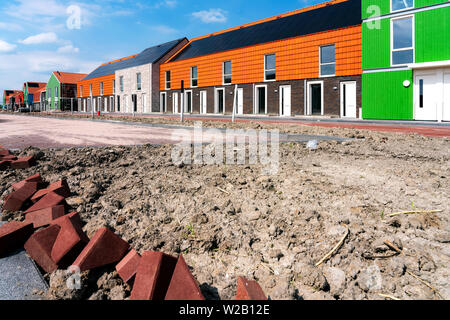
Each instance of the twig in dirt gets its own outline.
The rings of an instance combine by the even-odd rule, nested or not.
[[[230,193],[227,191],[219,187],[217,187],[219,191],[220,191],[229,195]]]
[[[443,212],[443,210],[427,210],[425,211],[406,211],[393,213],[388,215],[388,217],[392,217],[405,214],[421,214],[438,213]]]
[[[442,296],[437,289],[432,286],[427,282],[423,280],[416,275],[411,272],[408,270],[406,270],[406,274],[407,273],[425,285],[429,288],[443,300],[445,300]]]
[[[332,250],[327,254],[315,265],[316,267],[320,266],[320,265],[331,257],[342,245],[345,240],[348,236],[351,230],[347,229],[346,233],[344,236]]]
[[[390,248],[398,253],[399,255],[402,254],[403,251],[401,250],[395,245],[392,242],[388,241],[383,242]]]
[[[395,253],[390,255],[379,256],[375,256],[369,253],[363,253],[362,257],[369,260],[384,259],[388,259],[396,256],[399,254]]]
[[[377,294],[381,297],[382,297],[397,301],[400,301],[401,299],[395,297],[390,295],[382,294]]]

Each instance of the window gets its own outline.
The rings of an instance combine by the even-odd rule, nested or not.
[[[335,46],[334,44],[332,45],[324,46],[320,47],[320,76],[334,76],[335,74]]]
[[[197,87],[198,85],[198,69],[195,65],[194,67],[191,67],[191,87]]]
[[[232,72],[231,61],[227,61],[223,63],[223,84],[231,84],[232,82]]]
[[[92,85],[93,84],[90,84],[90,94],[91,98],[93,94]]]
[[[117,96],[117,111],[120,112],[120,108],[121,104],[120,105],[121,99],[120,101],[120,96]]]
[[[113,95],[115,95],[115,88],[116,90],[115,85],[115,80],[113,80]]]
[[[58,98],[58,89],[59,88],[55,87],[55,98]]]
[[[393,19],[391,27],[392,33],[391,45],[392,51],[392,65],[399,65],[406,64],[414,62],[414,55],[413,32],[413,17],[408,17],[404,18],[398,19]]]
[[[136,78],[137,76],[137,90],[141,90],[142,89],[141,80],[141,73],[137,73]]]
[[[103,87],[103,82],[101,82],[100,85],[100,95],[103,96],[103,89],[104,85]]]
[[[120,85],[120,91],[123,92],[124,91],[123,76],[120,76],[120,81],[119,79],[120,83],[119,82]]]
[[[271,81],[276,80],[276,58],[275,54],[265,55],[264,67],[265,69],[265,81]]]
[[[409,8],[413,8],[414,4],[414,0],[391,0],[391,11],[397,11],[404,10]]]
[[[422,110],[424,107],[424,81],[422,78],[419,82],[419,106]]]
[[[166,90],[170,90],[171,88],[171,75],[170,71],[166,71],[165,74],[165,88]]]
[[[80,97],[83,97],[83,87],[84,86],[80,85]]]

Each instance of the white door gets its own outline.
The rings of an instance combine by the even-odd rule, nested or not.
[[[341,82],[341,117],[348,118],[357,118],[357,111],[356,82]]]
[[[285,117],[290,117],[291,115],[291,86],[281,86],[280,89],[280,116]]]
[[[415,93],[414,105],[415,113],[415,120],[429,120],[434,121],[438,120],[437,115],[437,86],[437,77],[435,73],[424,75],[417,75],[415,78],[415,83],[414,87]]]
[[[238,115],[242,115],[244,114],[243,107],[243,88],[238,88],[237,93],[237,113]]]
[[[178,109],[179,101],[179,95],[178,93],[174,93],[173,96],[173,113],[176,114],[179,112],[179,107]]]
[[[450,72],[446,73],[444,73],[444,86],[443,115],[443,121],[450,121]]]
[[[207,91],[201,91],[200,94],[200,113],[202,114],[206,114],[207,112]]]

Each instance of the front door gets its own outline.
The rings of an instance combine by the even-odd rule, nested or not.
[[[173,96],[173,112],[174,114],[178,114],[179,112],[179,106],[178,108],[179,102],[179,95],[178,93],[174,93]]]
[[[207,91],[201,91],[200,94],[200,110],[201,114],[206,114],[207,112]]]
[[[356,118],[357,116],[356,95],[356,82],[342,82],[341,85],[341,117],[348,118]]]
[[[225,97],[225,93],[224,89],[217,89],[216,92],[216,113],[223,114],[225,109],[225,100],[224,102]]]
[[[185,94],[185,112],[188,113],[192,113],[192,91],[186,91]]]
[[[132,96],[133,112],[136,113],[137,111],[137,95],[133,94]]]
[[[259,114],[265,114],[266,112],[266,101],[267,95],[266,88],[265,86],[263,87],[256,87],[256,113]]]
[[[414,106],[415,112],[415,120],[429,120],[434,121],[438,120],[437,113],[437,96],[438,92],[437,83],[437,75],[434,73],[430,74],[418,75],[415,78],[414,88],[415,92]]]
[[[280,116],[289,117],[291,116],[291,86],[281,86],[280,89]]]
[[[167,97],[166,93],[161,93],[160,100],[160,111],[161,113],[165,113],[167,111],[166,108],[167,110],[166,104],[167,106],[167,101],[166,97]]]
[[[242,115],[244,114],[243,107],[243,88],[238,88],[237,93],[237,113],[238,115]]]
[[[444,92],[443,111],[443,121],[450,121],[450,70],[448,73],[444,73]]]
[[[320,83],[313,83],[309,84],[309,113],[307,114],[314,115],[322,115],[323,104],[322,97],[322,84]]]

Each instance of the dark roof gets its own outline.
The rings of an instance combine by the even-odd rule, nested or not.
[[[119,70],[133,67],[146,64],[154,63],[161,59],[165,55],[174,48],[186,38],[183,38],[149,48],[145,50],[139,54],[131,58],[119,61],[113,63],[105,64],[99,67],[82,80],[88,80],[94,78],[110,75],[115,73],[115,71]]]
[[[341,3],[330,5],[285,17],[242,28],[193,41],[174,57],[170,61],[176,61],[210,54],[245,47],[315,33],[351,26],[359,25],[362,23],[361,12],[361,0],[350,0]]]

